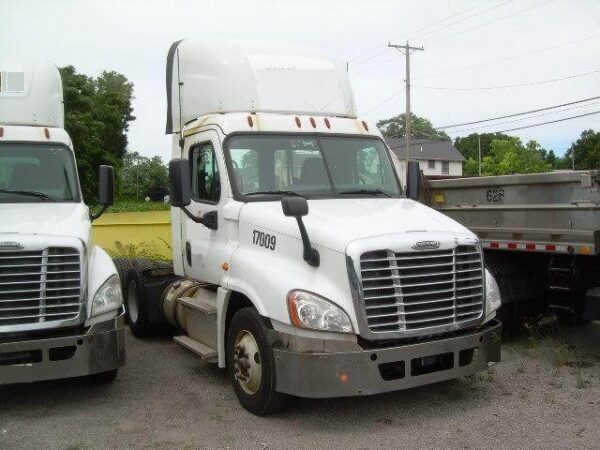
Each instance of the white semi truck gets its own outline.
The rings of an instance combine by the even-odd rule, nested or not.
[[[485,268],[480,240],[462,225],[414,200],[419,197],[420,173],[417,164],[410,164],[407,193],[403,191],[386,146],[376,126],[358,118],[345,67],[322,51],[306,47],[183,41],[174,43],[167,56],[167,133],[173,135],[173,150],[170,165],[174,280],[150,263],[135,263],[127,279],[126,309],[133,332],[140,337],[164,321],[179,330],[175,341],[227,371],[237,395],[244,408],[258,415],[277,412],[289,395],[314,398],[367,395],[412,387],[473,374],[500,360],[500,325],[494,318],[500,299],[494,278]],[[160,287],[161,276],[168,280]]]
[[[109,256],[92,242],[91,223],[92,215],[82,199],[72,142],[64,127],[64,114],[61,78],[56,67],[48,65],[5,65],[0,65],[0,384],[21,383],[89,375],[93,381],[113,381],[125,358],[124,317],[120,285],[115,267]],[[102,211],[112,203],[114,176],[112,167],[100,166],[100,202]]]

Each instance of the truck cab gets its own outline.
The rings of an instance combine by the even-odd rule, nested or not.
[[[159,302],[167,321],[181,331],[175,341],[227,370],[242,406],[256,414],[269,414],[279,409],[289,395],[318,398],[373,394],[431,383],[480,371],[499,358],[500,324],[493,319],[499,300],[493,277],[485,270],[480,242],[475,235],[458,223],[414,200],[418,195],[418,166],[411,164],[408,199],[380,133],[374,125],[356,116],[354,102],[344,65],[321,50],[303,47],[180,41],[172,46],[167,59],[167,133],[173,135],[173,158],[170,164],[174,272],[182,278],[170,284]]]
[[[82,198],[71,139],[65,130],[61,79],[57,68],[49,65],[4,65],[0,66],[0,348],[0,384],[19,383],[90,375],[96,382],[113,380],[124,361],[124,347],[122,295],[116,270],[109,256],[93,243],[91,235],[91,213]],[[112,203],[114,173],[111,167],[101,166],[100,171],[100,204],[104,210]]]

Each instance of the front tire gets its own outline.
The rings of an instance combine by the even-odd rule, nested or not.
[[[128,283],[126,291],[124,295],[126,318],[131,330],[135,337],[142,338],[151,335],[151,330],[148,317],[147,304],[143,287],[143,280],[139,272],[136,268],[131,268],[128,273]]]
[[[93,374],[89,376],[90,381],[95,384],[108,384],[113,382],[116,378],[118,374],[118,369],[113,369],[108,371],[99,373]]]
[[[229,326],[226,351],[228,374],[239,401],[245,409],[254,414],[260,416],[273,414],[283,409],[287,402],[287,396],[276,391],[276,372],[274,355],[267,338],[267,329],[262,318],[254,308],[246,307],[235,313]]]

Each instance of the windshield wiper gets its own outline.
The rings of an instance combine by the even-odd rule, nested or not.
[[[22,195],[35,197],[40,198],[46,201],[56,202],[56,199],[44,193],[35,191],[12,190],[6,189],[0,189],[0,193],[5,193]]]
[[[392,197],[391,195],[385,192],[380,189],[359,189],[355,190],[351,190],[339,192],[337,193],[341,195],[354,194],[360,194],[379,195],[383,195],[387,197]]]
[[[288,190],[269,190],[265,191],[258,191],[252,192],[245,194],[245,196],[260,195],[288,195],[301,197],[305,198],[303,196],[296,192]]]

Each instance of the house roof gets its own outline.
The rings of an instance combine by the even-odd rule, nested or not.
[[[465,161],[464,156],[456,149],[451,141],[424,139],[412,139],[410,157],[420,160],[434,160],[457,161]],[[405,145],[405,138],[384,138],[388,145],[400,159],[406,158]]]

